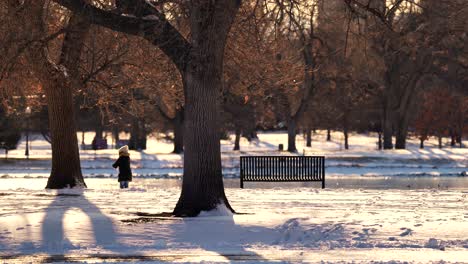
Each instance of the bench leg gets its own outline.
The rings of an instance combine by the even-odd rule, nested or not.
[[[244,186],[243,181],[241,177],[240,182],[240,188],[242,188],[243,190]]]
[[[323,179],[322,182],[322,189],[325,189],[325,179]]]

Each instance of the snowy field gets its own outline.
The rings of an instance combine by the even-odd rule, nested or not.
[[[226,141],[222,144],[226,191],[232,206],[239,214],[231,215],[222,208],[215,212],[207,212],[198,217],[186,219],[159,217],[154,214],[171,211],[179,198],[183,156],[171,154],[172,146],[169,142],[150,139],[148,151],[131,153],[132,166],[136,175],[129,190],[118,190],[115,171],[109,166],[116,157],[116,150],[80,151],[88,190],[44,191],[50,164],[50,147],[38,137],[32,143],[31,160],[24,160],[24,143],[10,153],[8,161],[0,160],[0,263],[82,262],[93,263],[122,261],[127,262],[242,262],[247,263],[270,262],[298,263],[305,262],[363,262],[468,263],[468,178],[466,174],[468,163],[468,150],[455,148],[436,149],[434,141],[426,143],[427,149],[419,151],[416,140],[410,140],[408,150],[395,150],[383,152],[376,150],[376,138],[365,135],[351,135],[349,151],[342,149],[340,133],[332,134],[334,141],[325,143],[324,134],[314,135],[313,148],[304,149],[302,137],[298,137],[299,154],[318,154],[327,156],[327,189],[321,190],[318,183],[246,183],[246,189],[238,189],[238,156],[243,155],[280,155],[276,150],[280,142],[286,145],[287,139],[285,133],[260,133],[258,142],[241,141],[241,152],[232,151],[232,142]],[[86,141],[90,142],[93,135],[87,134]]]
[[[345,150],[342,143],[343,139],[342,134],[337,132],[332,134],[332,141],[326,142],[324,131],[313,136],[312,148],[307,148],[302,137],[298,135],[297,140],[298,155],[326,155],[326,176],[361,176],[365,177],[384,176],[458,176],[466,174],[468,163],[468,148],[455,148],[447,147],[440,149],[436,148],[437,141],[433,139],[425,143],[426,149],[419,149],[418,139],[409,139],[407,150],[395,150],[379,151],[376,144],[377,139],[375,134],[370,135],[350,134],[350,150]],[[178,178],[182,176],[183,155],[176,155],[169,153],[174,149],[171,142],[150,137],[148,141],[148,149],[140,152],[132,151],[131,155],[133,172],[140,178]],[[7,161],[0,158],[0,178],[47,178],[50,171],[51,148],[49,144],[38,134],[30,144],[30,160],[25,160],[25,141],[20,142],[17,150],[10,151],[8,156],[11,160]],[[241,142],[241,151],[232,151],[233,141],[222,141],[222,153],[223,173],[225,178],[239,178],[239,155],[291,155],[287,152],[278,152],[278,144],[284,144],[285,149],[287,144],[287,133],[277,133],[259,133],[259,140],[249,142],[243,138]],[[117,157],[117,151],[112,149],[95,151],[91,150],[80,150],[84,177],[99,178],[116,177],[116,171],[110,166]],[[95,133],[86,133],[85,143],[90,144]],[[4,153],[0,149],[0,157]],[[81,139],[81,133],[77,136]]]

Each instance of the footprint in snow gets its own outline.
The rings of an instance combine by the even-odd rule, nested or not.
[[[18,231],[19,230],[23,230],[25,228],[23,227],[19,227],[15,229]]]

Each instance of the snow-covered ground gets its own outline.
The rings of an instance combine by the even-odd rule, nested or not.
[[[307,262],[441,262],[468,263],[468,177],[462,176],[467,169],[468,150],[452,148],[436,149],[435,142],[427,142],[427,150],[418,150],[416,140],[410,140],[408,150],[377,151],[375,143],[376,139],[365,135],[353,135],[350,140],[351,150],[345,151],[337,141],[325,142],[323,133],[314,137],[313,148],[303,151],[303,140],[298,137],[299,153],[327,155],[327,189],[321,190],[318,183],[275,183],[271,184],[247,183],[245,189],[238,189],[238,155],[278,155],[277,148],[279,143],[286,144],[286,135],[282,133],[260,133],[258,142],[250,143],[242,141],[241,152],[231,151],[232,142],[223,142],[223,165],[227,197],[238,214],[232,215],[221,207],[215,212],[206,212],[199,217],[186,219],[159,217],[152,214],[171,211],[177,202],[180,190],[180,178],[183,156],[171,154],[172,146],[169,142],[150,140],[148,151],[131,153],[133,168],[137,175],[128,190],[120,190],[115,179],[116,172],[109,168],[116,155],[116,150],[80,151],[88,190],[44,191],[50,164],[50,146],[38,139],[33,141],[31,161],[24,160],[24,144],[10,154],[10,161],[0,161],[0,263],[79,262],[110,262],[114,261],[139,262],[284,262],[290,263]],[[333,134],[335,140],[341,139],[339,134]],[[91,141],[92,135],[87,134],[87,142]]]
[[[369,135],[353,134],[350,138],[350,150],[344,150],[342,144],[342,135],[337,132],[332,134],[332,142],[325,141],[325,132],[321,131],[313,137],[312,148],[307,148],[301,135],[297,137],[298,155],[326,155],[326,172],[328,177],[339,176],[457,176],[466,174],[468,163],[468,148],[449,148],[437,149],[435,139],[426,142],[426,149],[419,149],[418,139],[409,139],[407,150],[394,150],[378,151],[376,143],[376,135]],[[138,177],[157,178],[182,177],[183,155],[171,154],[173,147],[171,142],[160,140],[150,137],[148,143],[148,149],[144,151],[131,151],[131,157],[134,171]],[[48,177],[51,164],[50,160],[51,154],[50,145],[37,134],[31,144],[30,160],[26,160],[24,155],[25,145],[24,140],[20,143],[17,150],[10,151],[9,155],[10,161],[0,160],[0,178],[9,178],[14,177],[43,178]],[[239,155],[291,155],[287,152],[277,152],[279,144],[287,144],[287,133],[276,133],[258,133],[259,140],[250,142],[242,138],[241,145],[241,151],[232,151],[233,141],[222,141],[222,153],[223,173],[226,178],[239,178]],[[84,177],[116,177],[116,171],[110,166],[117,157],[117,151],[112,149],[95,151],[91,150],[80,150]],[[95,133],[86,133],[85,143],[90,143]]]
[[[320,261],[408,261],[425,262],[429,261],[468,262],[468,207],[467,190],[443,190],[439,189],[405,190],[341,189],[296,188],[250,189],[227,188],[227,194],[233,206],[241,215],[229,215],[222,209],[215,213],[207,213],[200,217],[187,219],[148,217],[140,217],[138,213],[157,213],[171,211],[179,196],[179,180],[138,179],[129,190],[120,191],[115,182],[108,179],[88,179],[88,185],[97,187],[82,191],[57,192],[19,188],[0,191],[0,255],[8,262],[38,261],[46,258],[45,254],[99,258],[103,256],[112,256],[116,258],[127,256],[146,256],[152,260],[166,260],[186,262],[247,260],[252,262],[267,261],[315,262]],[[31,185],[45,185],[45,179],[29,179]]]

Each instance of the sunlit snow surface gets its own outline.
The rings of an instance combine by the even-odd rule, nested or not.
[[[128,190],[119,190],[114,170],[107,168],[116,154],[111,150],[101,151],[94,157],[94,151],[82,151],[82,156],[88,190],[45,191],[48,161],[11,160],[0,165],[0,197],[0,263],[51,262],[97,262],[124,260],[128,262],[159,261],[192,262],[244,262],[248,263],[269,262],[368,262],[373,261],[396,262],[468,262],[468,188],[467,177],[455,176],[467,170],[466,149],[434,149],[419,151],[414,143],[405,151],[391,151],[385,155],[375,149],[375,138],[355,135],[362,149],[340,150],[338,142],[316,143],[317,149],[306,150],[312,153],[325,153],[329,161],[327,171],[327,189],[321,190],[318,183],[280,183],[268,184],[246,183],[246,189],[238,189],[238,179],[234,176],[225,179],[227,196],[232,206],[239,214],[230,215],[222,205],[214,212],[203,212],[201,217],[184,219],[160,217],[152,215],[173,210],[180,193],[180,178],[177,174],[183,164],[181,155],[156,153],[170,152],[170,143],[153,142],[149,145],[158,149],[132,153],[133,167],[137,175]],[[267,153],[274,154],[278,143],[285,141],[285,134],[260,134],[260,142],[250,144],[243,141],[245,153],[231,152],[229,142],[223,142],[223,170],[236,172],[238,156]],[[33,141],[33,158],[46,158],[51,154],[43,141]],[[172,174],[165,176],[146,176],[137,170],[146,168],[148,174],[162,175],[165,166]],[[11,153],[11,157],[23,158],[21,149]],[[427,173],[416,177],[407,172]]]
[[[121,191],[114,182],[107,179],[94,179],[87,183],[102,188],[80,191],[62,192],[20,189],[0,191],[0,254],[4,256],[19,254],[62,254],[81,255],[86,254],[153,255],[192,254],[197,251],[201,257],[209,254],[254,255],[253,259],[280,260],[308,261],[327,260],[433,261],[440,260],[456,262],[468,261],[468,205],[467,192],[462,190],[382,190],[291,188],[247,189],[227,188],[227,194],[233,207],[241,214],[230,216],[224,213],[216,214],[203,213],[203,217],[183,219],[175,218],[139,217],[136,212],[153,213],[167,212],[173,209],[179,194],[178,183],[170,180],[136,180],[133,184],[139,187]],[[166,188],[151,188],[158,186],[146,181],[168,181]],[[33,180],[33,184],[44,184],[46,180]],[[195,256],[182,261],[197,261]]]
[[[342,133],[336,132],[332,134],[332,142],[325,141],[325,131],[318,131],[321,133],[314,134],[311,148],[306,147],[302,136],[297,136],[297,155],[326,155],[326,176],[363,176],[367,177],[382,176],[458,176],[467,174],[468,158],[468,148],[452,148],[446,146],[442,149],[438,149],[436,140],[432,139],[426,142],[426,149],[419,149],[419,143],[417,139],[408,139],[407,150],[394,150],[378,151],[376,143],[377,139],[375,134],[365,135],[353,133],[350,137],[350,150],[344,150]],[[131,151],[132,167],[135,174],[141,178],[178,178],[182,177],[183,161],[183,155],[170,154],[173,149],[171,142],[150,137],[148,141],[148,149],[140,152]],[[10,161],[0,160],[0,178],[47,178],[50,172],[51,160],[51,152],[50,145],[39,135],[34,135],[30,144],[31,160],[25,160],[25,144],[24,139],[19,145],[17,150],[9,151]],[[287,133],[276,133],[258,133],[259,139],[249,142],[242,137],[241,144],[241,151],[232,151],[233,141],[223,140],[221,146],[222,152],[223,174],[225,178],[239,178],[239,155],[292,155],[287,152],[278,152],[278,145],[282,143],[286,149],[287,142]],[[80,156],[84,177],[99,178],[116,177],[117,172],[110,166],[117,157],[117,151],[112,149],[95,151],[91,150],[80,150]],[[85,143],[90,144],[95,133],[87,133],[85,137]],[[78,136],[81,143],[81,132]],[[110,138],[107,142],[112,145]],[[121,138],[126,137],[122,133]],[[0,156],[4,151],[0,150]]]

